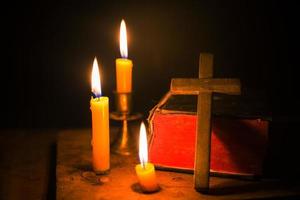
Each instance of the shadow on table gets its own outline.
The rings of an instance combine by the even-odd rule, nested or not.
[[[259,200],[260,199],[300,199],[300,182],[295,180],[291,181],[273,181],[269,180],[271,181],[262,181],[258,182],[256,181],[251,182],[241,185],[237,185],[233,184],[228,186],[221,185],[216,185],[211,188],[210,189],[209,194],[212,195],[235,195],[261,191],[267,195],[268,196],[272,196],[272,192],[276,192],[279,197],[265,198],[253,198]],[[283,192],[279,194],[278,194],[278,190]],[[280,197],[280,196],[284,196],[285,197]]]

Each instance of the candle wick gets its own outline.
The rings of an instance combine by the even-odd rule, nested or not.
[[[101,94],[97,94],[93,92],[91,92],[91,95],[93,99],[100,98],[101,96]]]
[[[146,167],[145,162],[142,162],[142,166],[144,170]]]
[[[93,92],[91,92],[91,95],[93,99],[96,98],[96,94]]]

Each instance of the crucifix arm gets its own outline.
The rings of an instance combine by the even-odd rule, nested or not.
[[[241,93],[241,87],[240,80],[238,79],[224,79],[210,78],[192,79],[180,78],[176,78],[171,80],[171,86],[170,91],[174,94],[186,94],[197,95],[202,92],[211,92],[227,94],[238,95]]]

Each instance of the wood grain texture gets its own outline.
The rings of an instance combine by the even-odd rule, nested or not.
[[[209,185],[210,158],[211,144],[211,106],[212,92],[202,93],[198,94],[197,115],[198,113],[197,122],[197,128],[195,154],[194,180],[194,186],[196,190],[203,192],[207,192]]]
[[[213,78],[215,79],[207,78],[196,79],[188,78],[177,78],[171,80],[171,86],[170,91],[174,94],[191,94],[198,95],[199,93],[206,92],[210,92],[221,93],[226,94],[239,95],[241,91],[240,83],[240,79],[223,79]]]
[[[212,96],[212,92],[198,93],[197,112],[197,122],[196,139],[195,156],[194,179],[194,186],[196,190],[202,192],[207,193],[209,188],[209,174],[210,168],[211,134],[211,110]],[[199,79],[204,78],[212,78],[213,74],[213,55],[211,54],[204,53],[200,54],[199,63]]]
[[[207,53],[200,53],[199,62],[199,72],[198,76],[200,79],[203,78],[212,78],[213,76],[213,54]]]
[[[130,200],[134,199],[145,200],[162,200],[166,199],[175,200],[187,200],[199,200],[203,199],[207,200],[226,199],[255,199],[275,197],[283,197],[294,196],[300,193],[300,186],[294,184],[282,183],[275,181],[250,181],[225,178],[211,177],[209,195],[199,193],[193,189],[193,175],[189,174],[161,171],[156,170],[157,179],[161,188],[159,192],[150,194],[145,194],[140,191],[137,183],[137,179],[134,168],[138,161],[138,155],[134,156],[126,157],[111,154],[111,170],[108,176],[102,177],[96,177],[92,175],[91,167],[90,130],[68,130],[59,132],[57,150],[57,166],[56,168],[57,192],[56,196],[57,200],[79,200],[83,199],[98,200],[113,200],[117,199],[122,200]],[[116,134],[116,129],[111,128],[112,134]]]

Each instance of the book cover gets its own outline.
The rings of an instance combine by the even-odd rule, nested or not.
[[[213,106],[210,167],[211,172],[222,174],[234,175],[257,176],[262,175],[263,164],[267,146],[269,120],[266,116],[266,110],[262,105],[262,101],[255,104],[250,104],[249,98],[223,95],[214,95]],[[151,136],[149,147],[149,160],[158,167],[166,169],[181,170],[192,172],[194,167],[196,126],[197,117],[196,116],[196,106],[197,96],[179,96],[170,96],[164,104],[153,109],[149,119],[150,124]]]

